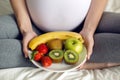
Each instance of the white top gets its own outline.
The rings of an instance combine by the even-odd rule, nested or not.
[[[45,31],[52,31],[67,30],[71,30],[75,28],[82,22],[86,15],[90,6],[91,0],[26,0],[27,6],[32,19],[37,26],[42,30]]]

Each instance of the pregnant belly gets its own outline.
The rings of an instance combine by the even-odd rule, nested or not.
[[[85,1],[79,0],[26,0],[27,2],[28,9],[30,13],[31,17],[34,22],[41,30],[48,31],[52,31],[67,30],[71,30],[75,28],[82,22],[86,15],[88,11],[90,5],[90,1],[92,0],[83,0]]]

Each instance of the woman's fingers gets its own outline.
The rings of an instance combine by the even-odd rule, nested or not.
[[[28,43],[24,41],[23,42],[23,50],[25,58],[29,57],[28,56],[28,50],[27,45]]]
[[[34,32],[29,32],[25,34],[23,38],[23,51],[26,59],[28,56],[28,44],[31,39],[37,36],[38,35]]]
[[[88,52],[87,59],[89,60],[93,50],[93,43],[89,43],[87,47]]]

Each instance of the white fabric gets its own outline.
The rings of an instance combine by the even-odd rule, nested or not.
[[[118,13],[120,13],[120,0],[108,0],[108,3],[106,8],[105,11],[113,12]]]
[[[75,71],[64,73],[55,73],[49,72],[34,68],[20,68],[6,69],[0,70],[0,80],[120,80],[120,65],[119,67],[115,67],[107,69],[99,70],[100,69],[92,70],[85,70]]]
[[[34,0],[36,1],[32,0],[26,0],[26,4],[27,2],[28,9],[33,20],[36,25],[41,29],[45,31],[50,31],[67,30],[71,30],[78,26],[83,20],[85,17],[88,11],[91,1],[92,0]]]

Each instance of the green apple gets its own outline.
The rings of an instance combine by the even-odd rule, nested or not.
[[[76,38],[70,38],[66,40],[65,43],[65,49],[68,50],[72,50],[79,54],[81,53],[83,49],[83,45],[82,42],[81,42]]]

